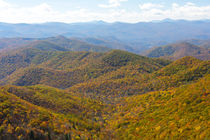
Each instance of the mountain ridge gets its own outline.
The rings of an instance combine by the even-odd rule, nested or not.
[[[210,60],[210,52],[209,48],[204,47],[202,46],[203,44],[201,42],[201,46],[190,44],[192,43],[186,42],[179,42],[181,43],[177,43],[166,45],[167,46],[156,47],[152,48],[145,53],[145,56],[152,57],[161,57],[170,59],[175,60],[181,58],[185,56],[193,56],[199,59],[208,60]]]
[[[209,39],[210,37],[209,30],[209,26],[210,22],[204,20],[200,22],[196,21],[174,20],[176,21],[165,22],[167,21],[159,22],[141,22],[132,24],[130,23],[117,23],[119,22],[108,24],[103,24],[91,22],[89,23],[74,23],[70,24],[60,23],[55,23],[33,24],[24,24],[24,26],[20,24],[9,24],[5,23],[0,26],[1,31],[0,32],[0,37],[19,37],[44,38],[53,36],[62,35],[69,37],[73,37],[86,38],[90,37],[93,38],[98,38],[103,39],[109,41],[113,38],[124,44],[131,46],[135,49],[140,52],[144,51],[146,47],[165,45],[171,43],[181,40],[194,39]],[[32,29],[35,32],[31,32]]]
[[[84,48],[82,47],[76,47],[72,40],[61,36],[37,40],[31,44],[9,49],[0,53],[0,139],[44,139],[48,140],[55,139],[127,139],[203,139],[209,139],[210,137],[208,122],[209,120],[209,98],[210,89],[209,85],[210,64],[210,60],[201,60],[191,56],[187,56],[174,60],[168,60],[161,58],[151,58],[144,56],[121,50],[93,51],[68,51],[72,48]],[[195,44],[195,48],[199,48]]]

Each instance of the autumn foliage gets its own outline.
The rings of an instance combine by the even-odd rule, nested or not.
[[[126,139],[210,139],[209,117],[210,83],[209,67],[210,69],[210,62],[197,59],[189,56],[173,61],[166,60],[158,58],[149,58],[142,56],[119,50],[114,50],[107,52],[75,52],[56,50],[41,49],[35,44],[36,47],[31,46],[16,50],[12,50],[0,55],[0,82],[2,86],[0,88],[0,139],[33,139],[53,140],[56,139],[115,139],[119,140]],[[53,49],[59,49],[55,44]]]

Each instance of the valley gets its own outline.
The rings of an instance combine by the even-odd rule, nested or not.
[[[11,48],[1,51],[0,58],[0,139],[85,139],[180,139],[184,138],[201,139],[208,139],[210,135],[209,121],[210,79],[209,75],[210,65],[208,58],[203,60],[187,55],[173,60],[151,55],[151,58],[144,56],[121,50],[114,50],[101,46],[90,45],[80,41],[72,40],[61,36],[49,38],[44,40],[27,41],[20,41],[20,46],[10,44]]]
[[[0,140],[210,140],[210,0],[38,0],[34,1],[20,0],[0,0]]]

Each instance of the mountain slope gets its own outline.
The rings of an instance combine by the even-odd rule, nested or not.
[[[112,50],[106,47],[104,46],[106,45],[99,45],[90,43],[76,39],[72,38],[67,38],[63,36],[55,36],[57,37],[46,38],[45,40],[53,43],[63,47],[66,49],[68,49],[70,51],[82,51],[99,52],[105,52],[110,50]]]
[[[193,82],[209,73],[210,65],[210,61],[202,61],[192,57],[185,57],[173,62],[165,67],[156,69],[157,68],[151,68],[154,69],[150,72],[147,66],[150,63],[140,63],[133,66],[131,65],[128,67],[122,67],[116,71],[110,72],[95,79],[72,86],[69,90],[73,92],[78,93],[102,97],[106,99],[107,97],[111,99],[115,97],[128,96],[138,94],[142,94],[151,91],[164,90],[175,87],[192,82]]]
[[[35,40],[36,39],[24,38],[1,38],[0,41],[0,50],[5,49],[12,48],[20,46],[25,45]]]
[[[57,37],[41,38],[4,38],[0,39],[0,51],[4,50],[13,49],[26,48],[24,47],[36,48],[40,50],[47,51],[81,51],[100,52],[105,52],[111,50],[111,49],[102,45],[96,45],[77,39],[71,38],[67,38],[63,36],[55,36]]]
[[[199,59],[206,60],[210,60],[210,50],[206,48],[201,47],[193,45],[189,43],[184,42],[182,43],[173,44],[161,47],[152,48],[151,50],[147,51],[146,56],[151,57],[162,57],[171,59],[175,60],[185,56],[191,56],[195,57]]]
[[[60,51],[68,51],[71,49],[68,47],[62,46],[53,43],[49,41],[42,40],[38,40],[23,46],[19,48],[8,50],[1,53],[0,54],[0,79],[4,78],[11,74],[15,71],[20,69],[21,68],[25,68],[31,65],[37,65],[44,62],[48,61],[49,59],[61,57],[65,56],[65,53]],[[85,50],[94,51],[102,51],[109,50],[109,49],[104,47],[98,46],[94,46],[89,45]],[[85,46],[87,43],[80,42],[79,46]],[[83,57],[85,58],[85,52],[83,56],[81,54],[77,57]],[[74,53],[67,52],[66,54],[70,54],[67,56],[70,56]],[[74,45],[73,46],[78,43],[78,41],[74,41]],[[62,63],[68,62],[70,60],[66,60]],[[75,57],[77,53],[75,51],[75,55],[74,55]],[[72,63],[70,67],[74,65]],[[69,41],[70,40],[65,38],[65,39]],[[79,63],[79,60],[76,62]],[[62,42],[58,42],[58,44],[60,43]],[[77,65],[79,64],[73,63]],[[82,47],[81,50],[83,50]]]
[[[210,40],[209,39],[205,40],[193,39],[188,40],[184,41],[187,42],[191,44],[199,46],[205,48],[209,49],[210,47]]]
[[[56,52],[42,51],[37,49],[29,48],[23,48],[15,50],[5,52],[0,55],[0,79],[4,78],[9,75],[13,73],[15,71],[21,68],[24,68],[32,64],[36,64],[37,65],[51,58],[55,53]]]
[[[29,44],[28,43],[25,47],[24,45],[23,48],[27,47],[40,50],[41,51],[69,51],[68,49],[64,48],[64,47],[53,43],[48,41],[42,40],[36,40],[38,41],[34,41]]]
[[[108,124],[107,128],[114,130],[115,134],[115,139],[207,139],[210,137],[209,118],[210,82],[210,76],[208,75],[195,83],[164,91],[157,91],[145,94],[146,95],[139,95],[126,98],[119,104],[117,106],[116,112],[110,120],[108,120]]]
[[[47,139],[45,140],[55,139],[141,139],[209,139],[209,95],[210,89],[209,84],[210,62],[198,59],[188,56],[174,61],[166,60],[159,58],[150,58],[119,50],[112,50],[108,52],[67,51],[68,47],[61,47],[49,40],[38,40],[29,45],[13,50],[9,50],[0,55],[0,81],[3,86],[0,87],[0,139]],[[65,39],[61,36],[56,38],[64,41],[57,41],[65,44]],[[65,49],[63,52],[59,49]]]
[[[146,64],[142,71],[143,72],[150,72],[158,69],[164,65],[159,62],[154,61],[151,59],[130,53],[123,51],[115,50],[105,53],[78,52],[47,52],[41,51],[42,53],[41,55],[38,50],[34,50],[36,54],[32,57],[28,56],[30,61],[21,67],[23,59],[17,61],[20,62],[15,65],[10,64],[10,62],[6,61],[5,64],[8,63],[7,65],[2,65],[2,77],[7,72],[7,76],[2,78],[2,84],[13,84],[21,86],[27,85],[44,84],[55,87],[60,88],[67,88],[72,86],[78,83],[81,83],[88,80],[96,78],[109,72],[115,71],[122,68],[126,69],[126,67],[133,67],[136,65],[141,65]],[[14,70],[10,72],[9,70],[11,70],[10,65]],[[15,57],[18,54],[21,56],[22,54],[15,53]],[[8,57],[1,58],[7,60]],[[8,58],[13,57],[12,55]]]
[[[135,53],[137,54],[139,50],[136,47],[135,49],[131,46],[133,45],[129,45],[118,40],[115,40],[114,38],[107,40],[99,38],[93,38],[87,37],[89,38],[78,38],[85,41],[91,44],[100,45],[105,46],[112,49],[118,49],[126,51]],[[143,50],[143,45],[142,48]],[[146,50],[146,47],[145,48]]]
[[[44,86],[22,87],[10,86],[0,87],[0,138],[3,139],[69,139],[74,138],[81,139],[91,138],[99,132],[100,126],[91,118],[95,118],[96,115],[100,116],[102,113],[101,109],[105,107],[100,102],[89,99],[77,97],[70,93],[64,91],[49,87]]]

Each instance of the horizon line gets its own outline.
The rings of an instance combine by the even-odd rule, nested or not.
[[[88,21],[74,22],[70,22],[54,21],[38,22],[31,23],[23,22],[19,22],[15,23],[9,22],[0,21],[0,23],[11,24],[40,24],[55,23],[71,24],[89,23],[101,23],[99,22],[104,23],[110,24],[121,23],[133,24],[142,23],[158,23],[163,22],[178,21],[192,21],[190,22],[197,21],[210,21],[210,19],[197,19],[193,20],[185,19],[178,19],[164,18],[166,19],[158,20],[144,21],[132,22],[128,22],[118,21],[110,22],[102,20],[96,20]]]

